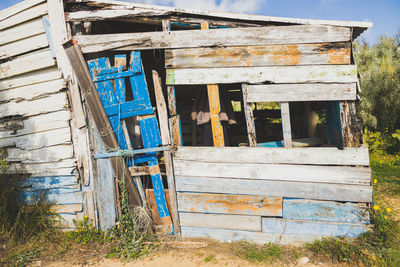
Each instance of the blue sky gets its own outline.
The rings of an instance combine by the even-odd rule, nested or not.
[[[369,21],[374,23],[374,27],[370,29],[361,36],[362,39],[372,44],[378,40],[380,35],[395,35],[400,29],[400,0],[191,0],[138,0],[133,2],[138,2],[181,7],[210,10],[210,9],[255,14],[274,16],[319,19],[346,20],[363,21]],[[0,0],[0,10],[7,7],[22,1],[20,0]]]

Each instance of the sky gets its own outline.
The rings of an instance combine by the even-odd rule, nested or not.
[[[385,35],[393,36],[400,31],[400,0],[136,0],[132,2],[172,6],[186,8],[206,10],[215,10],[272,16],[301,18],[318,19],[343,20],[362,21],[373,22],[374,26],[364,33],[358,38],[371,44],[379,40],[380,36]],[[0,10],[22,1],[20,0],[0,0]]]

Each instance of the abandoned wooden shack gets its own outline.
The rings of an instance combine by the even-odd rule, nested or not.
[[[26,0],[0,12],[0,143],[9,164],[8,174],[23,173],[28,176],[21,198],[30,203],[42,194],[63,218],[60,222],[66,228],[73,227],[72,219],[81,219],[85,214],[102,230],[115,226],[121,211],[119,197],[122,183],[128,189],[130,207],[140,206],[150,211],[156,224],[168,226],[169,231],[184,237],[209,237],[224,241],[246,240],[261,243],[271,242],[290,243],[308,241],[325,236],[341,236],[354,237],[366,231],[370,222],[366,209],[372,201],[368,149],[363,143],[361,124],[356,115],[356,103],[359,99],[360,88],[351,43],[372,23],[285,18],[207,11],[199,11],[106,0]]]

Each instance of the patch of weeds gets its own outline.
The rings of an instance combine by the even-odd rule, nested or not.
[[[209,255],[202,260],[207,263],[208,262],[210,262],[215,261],[216,257],[214,254],[211,254]]]
[[[276,244],[270,243],[261,246],[255,244],[244,242],[239,242],[234,245],[234,251],[236,255],[247,260],[251,262],[271,262],[278,259],[282,259],[282,247]]]
[[[94,242],[98,242],[101,244],[110,239],[109,237],[100,230],[96,229],[90,221],[87,215],[85,215],[83,219],[84,220],[79,221],[73,220],[73,222],[75,226],[75,230],[66,233],[66,240],[69,242],[73,241],[74,242],[79,244],[83,244],[83,245]]]
[[[25,266],[29,264],[32,260],[39,257],[44,248],[42,247],[38,247],[40,248],[33,248],[21,250],[22,251],[15,252],[10,255],[5,259],[1,261],[0,262],[0,263],[5,264],[7,264],[11,266]]]

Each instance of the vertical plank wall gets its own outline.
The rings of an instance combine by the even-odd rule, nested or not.
[[[26,173],[30,176],[24,183],[30,187],[24,190],[22,197],[28,202],[33,202],[39,193],[47,192],[45,195],[48,201],[58,204],[53,208],[65,219],[60,222],[67,227],[72,226],[72,219],[76,219],[82,212],[82,193],[79,187],[76,172],[76,165],[71,137],[70,121],[71,117],[66,83],[58,69],[48,21],[48,6],[46,0],[27,0],[4,10],[0,11],[0,145],[3,149],[9,166],[7,172],[11,174],[16,173]]]

